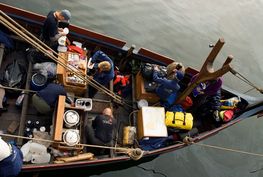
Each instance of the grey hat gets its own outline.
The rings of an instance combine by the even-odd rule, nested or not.
[[[64,9],[64,10],[61,11],[61,15],[66,19],[64,20],[69,20],[71,18],[71,14],[69,10]]]

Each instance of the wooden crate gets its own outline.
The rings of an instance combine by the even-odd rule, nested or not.
[[[80,137],[80,142],[78,143],[82,143],[81,140],[84,138],[82,138],[84,131],[84,126],[83,122],[85,111],[84,113],[84,109],[75,107],[67,107],[65,103],[66,96],[59,95],[58,103],[56,113],[54,117],[54,129],[53,140],[57,142],[58,143],[54,143],[53,146],[59,149],[64,150],[70,150],[74,149],[75,150],[79,150],[83,149],[83,146],[82,145],[68,146],[65,144],[61,144],[62,141],[63,143],[63,135],[64,131],[72,128],[67,128],[64,124],[64,119],[63,121],[64,115],[64,113],[68,110],[72,110],[77,111],[80,117],[80,122],[75,128],[80,131],[79,132]]]
[[[78,83],[72,82],[68,79],[68,76],[71,74],[66,68],[59,64],[57,64],[57,78],[60,83],[63,84],[67,92],[73,92],[77,95],[79,96],[85,94],[85,93],[87,89],[87,82],[82,83]],[[68,54],[72,53],[70,52],[60,52],[59,55],[58,59],[64,66],[67,65],[68,65]],[[87,59],[86,58],[84,62],[83,60],[85,70],[79,70],[76,72],[82,73],[84,77],[86,77],[87,69],[87,65],[86,67],[87,61]]]
[[[155,103],[159,101],[159,98],[155,93],[151,92],[146,92],[145,88],[144,87],[144,80],[140,72],[138,72],[136,76],[136,98],[137,100],[144,99],[148,101],[150,103]]]

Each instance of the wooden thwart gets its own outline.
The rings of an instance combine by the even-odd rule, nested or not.
[[[220,38],[217,42],[208,56],[199,73],[195,80],[180,94],[175,103],[178,104],[182,102],[193,90],[196,86],[202,82],[208,81],[209,80],[213,80],[223,75],[231,70],[230,62],[232,61],[233,57],[232,55],[229,55],[221,68],[216,71],[214,71],[213,64],[214,61],[219,52],[225,43],[223,38]]]

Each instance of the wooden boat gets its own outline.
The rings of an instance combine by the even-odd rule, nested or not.
[[[114,93],[114,86],[111,84],[104,94],[105,89],[101,87],[99,93],[96,97],[92,99],[92,109],[86,112],[81,108],[72,108],[82,113],[82,124],[79,131],[84,131],[85,126],[89,120],[100,114],[103,108],[111,106],[118,121],[117,136],[117,144],[113,147],[98,147],[99,148],[108,148],[111,150],[102,155],[96,155],[93,159],[55,163],[54,157],[49,163],[25,163],[22,168],[21,175],[28,175],[32,173],[62,171],[76,169],[85,169],[85,174],[97,174],[102,172],[125,168],[152,160],[161,154],[173,151],[190,145],[185,142],[173,142],[163,147],[148,151],[142,151],[135,143],[123,145],[123,129],[128,126],[133,126],[137,128],[138,134],[145,138],[141,123],[141,117],[136,111],[140,112],[137,106],[137,102],[142,99],[146,99],[153,110],[160,108],[158,104],[158,97],[153,93],[146,92],[144,89],[143,79],[139,73],[140,69],[134,67],[142,65],[140,63],[149,63],[166,66],[174,61],[173,59],[143,48],[136,51],[133,46],[129,48],[126,46],[126,42],[76,26],[69,25],[70,33],[68,37],[70,41],[76,41],[82,44],[83,48],[87,48],[87,59],[95,51],[99,49],[107,54],[113,59],[115,64],[123,74],[129,74],[131,77],[131,88],[125,101],[119,96]],[[15,90],[6,86],[9,107],[7,112],[2,112],[0,130],[3,130],[2,137],[8,141],[12,140],[16,142],[18,146],[22,146],[26,141],[35,138],[25,137],[26,122],[29,120],[42,122],[47,127],[52,124],[54,128],[46,128],[54,130],[51,136],[51,142],[55,148],[82,153],[87,153],[91,149],[96,149],[97,147],[85,143],[85,132],[82,132],[81,143],[73,147],[68,147],[60,141],[55,139],[57,133],[61,136],[62,132],[58,132],[56,128],[58,114],[63,114],[66,110],[71,109],[70,107],[65,106],[63,100],[58,102],[58,105],[52,117],[38,114],[32,105],[30,99],[30,89],[31,77],[33,73],[32,68],[29,63],[26,85],[23,88]],[[4,59],[8,54],[14,50],[31,48],[32,43],[40,52],[45,52],[46,48],[42,48],[35,43],[39,42],[29,35],[31,33],[36,36],[40,36],[41,30],[45,17],[41,15],[0,3],[1,17],[1,24],[0,29],[7,33],[13,40],[15,44],[15,49],[6,49],[1,45],[0,55],[2,63],[1,70],[5,69],[8,62]],[[194,143],[205,139],[228,127],[237,123],[244,119],[261,112],[263,108],[263,102],[259,102],[252,104],[246,98],[239,94],[227,89],[222,89],[222,97],[226,99],[234,97],[240,97],[240,109],[236,111],[234,117],[231,121],[215,126],[209,126],[195,134],[191,138],[191,142]],[[200,71],[200,77],[196,78],[199,83],[219,76],[229,71],[233,71],[229,64],[233,56],[229,56],[220,70],[213,72],[211,67],[216,56],[224,44],[224,39],[219,39],[212,50]],[[185,96],[189,95],[196,84],[189,84],[191,77],[199,72],[193,68],[187,66],[184,78],[181,82],[182,92],[177,101],[179,103],[184,100]],[[76,98],[84,98],[87,84],[92,84],[92,79],[86,76],[76,73],[82,79],[88,82],[85,86],[76,84],[70,87],[62,78],[61,81],[68,89],[76,93]],[[59,60],[65,56],[60,53],[55,57],[58,63],[57,67],[58,77],[64,77],[63,74],[65,68],[69,70],[68,66]],[[18,97],[22,90],[25,94],[21,108],[17,108],[16,103]],[[189,134],[186,130],[178,133]],[[5,26],[6,22],[11,22],[11,24]],[[12,133],[5,132],[8,128]],[[3,19],[8,20],[3,23]],[[60,68],[62,75],[59,71]]]

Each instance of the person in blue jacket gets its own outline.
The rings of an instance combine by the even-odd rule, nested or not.
[[[34,106],[37,110],[38,112],[43,114],[47,114],[51,113],[51,112],[55,106],[58,100],[59,95],[62,95],[67,96],[67,93],[62,85],[55,83],[49,83],[46,87],[39,91],[35,94],[32,97],[32,101]],[[67,97],[66,97],[66,102],[72,105],[75,104],[71,102],[71,100]]]
[[[114,79],[114,65],[112,60],[103,52],[99,50],[92,56],[90,66],[87,66],[95,70],[95,74],[93,75],[93,79],[100,84],[104,86],[106,86],[108,85],[110,81]],[[97,93],[97,89],[91,86],[89,88],[89,97],[91,97],[91,98]]]
[[[155,91],[156,91],[156,94],[160,97],[160,101],[161,105],[165,107],[166,111],[167,110],[173,111],[169,109],[173,106],[173,105],[177,97],[177,94],[180,89],[180,85],[178,83],[184,76],[184,67],[181,63],[173,62],[173,63],[167,66],[167,76],[165,77],[161,77],[157,74],[159,70],[157,66],[154,66],[153,79],[153,81],[157,83],[158,85]]]
[[[3,140],[0,138],[0,177],[13,177],[17,176],[20,172],[22,167],[23,161],[23,155],[21,151],[14,145],[7,143]]]

